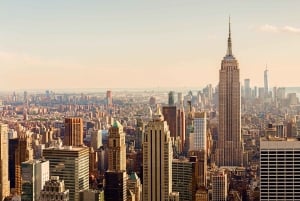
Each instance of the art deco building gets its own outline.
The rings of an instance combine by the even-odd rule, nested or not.
[[[173,154],[169,128],[166,121],[164,121],[164,118],[160,111],[159,107],[157,112],[154,116],[153,120],[148,123],[145,129],[144,139],[143,144],[143,201],[167,201],[172,191],[172,158]]]
[[[39,201],[54,201],[52,200],[59,201],[69,201],[69,190],[65,188],[64,180],[60,180],[59,177],[60,176],[51,176],[50,180],[46,181],[44,186],[40,193],[40,196]]]
[[[300,142],[296,139],[274,138],[267,139],[262,139],[260,143],[260,174],[261,178],[260,189],[260,200],[263,201],[271,200],[282,201],[300,200]]]
[[[10,185],[8,177],[9,173],[8,168],[8,128],[6,124],[4,124],[0,123],[0,149],[1,153],[0,158],[0,187],[1,185],[0,194],[0,199],[1,201],[7,196],[10,194]]]
[[[70,117],[72,118],[65,118],[65,128],[64,141],[64,145],[67,146],[82,146],[83,144],[83,122],[82,118]]]
[[[240,71],[238,66],[238,62],[232,53],[232,45],[231,38],[230,21],[229,24],[229,28],[228,47],[226,56],[223,58],[219,74],[219,125],[217,146],[216,155],[216,164],[219,166],[241,166],[243,163],[243,149],[241,137],[241,116],[240,109],[241,105],[240,98]]]
[[[79,201],[79,191],[85,190],[89,188],[89,148],[85,147],[76,147],[67,146],[63,147],[53,147],[47,148],[43,150],[43,155],[45,159],[49,160],[50,164],[50,176],[59,176],[63,181],[64,179],[66,189],[69,189],[69,196],[70,200],[75,201]]]
[[[108,141],[108,169],[105,173],[105,201],[127,201],[127,184],[126,161],[126,155],[125,134],[123,131],[123,126],[117,121],[115,121],[109,130]]]

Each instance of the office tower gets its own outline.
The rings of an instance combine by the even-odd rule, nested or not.
[[[238,62],[235,58],[232,53],[232,45],[231,38],[230,21],[229,23],[229,28],[228,47],[226,56],[223,58],[220,71],[219,90],[219,125],[217,147],[216,154],[216,164],[219,166],[241,166],[243,163],[243,149],[242,144],[240,127],[241,121],[241,116],[240,109],[241,105],[240,100],[240,86],[239,71]]]
[[[135,172],[134,172],[130,174],[127,182],[128,189],[134,193],[135,197],[135,201],[141,201],[142,197],[142,187],[140,179]]]
[[[92,146],[95,151],[99,149],[103,144],[102,143],[102,130],[93,130],[91,133],[91,148]]]
[[[126,153],[125,134],[123,130],[123,126],[116,120],[109,129],[108,140],[108,169],[105,173],[105,201],[127,201],[127,185],[126,162]]]
[[[167,201],[172,190],[172,158],[173,154],[170,133],[167,122],[165,121],[163,116],[161,113],[160,109],[158,107],[157,112],[154,116],[153,120],[148,123],[145,129],[144,139],[143,144],[143,201]]]
[[[228,191],[228,181],[227,174],[224,169],[222,169],[213,173],[211,180],[212,178],[212,201],[227,201]]]
[[[81,192],[80,193],[80,201],[104,201],[104,191],[102,190],[97,190],[87,189],[89,190],[85,190]]]
[[[59,177],[60,176],[52,176],[51,175],[50,180],[46,181],[44,186],[40,193],[40,196],[39,201],[53,201],[55,198],[55,201],[71,201],[69,198],[69,190],[65,188],[65,185],[64,180],[60,180]]]
[[[205,187],[201,187],[203,188],[198,189],[195,196],[196,197],[195,201],[208,201],[208,192],[206,188]]]
[[[163,106],[162,109],[162,113],[167,124],[169,126],[170,136],[176,138],[177,136],[177,111],[176,106]]]
[[[65,126],[64,141],[64,145],[67,146],[82,146],[83,144],[83,122],[82,118],[72,117],[70,118],[65,118]]]
[[[177,102],[178,106],[183,106],[183,95],[180,91],[177,95]]]
[[[142,142],[143,136],[145,125],[142,119],[141,118],[137,118],[137,122],[135,132],[135,148],[137,149],[141,149],[142,147]]]
[[[206,112],[196,112],[194,118],[194,146],[194,150],[205,150],[206,152],[207,146],[206,147],[207,142],[207,125]]]
[[[245,98],[247,99],[251,98],[251,92],[250,83],[250,79],[244,79],[244,88]]]
[[[15,152],[15,192],[19,195],[21,195],[22,189],[22,184],[21,169],[21,163],[29,160],[33,160],[33,151],[31,141],[31,137],[27,136],[25,133],[21,133],[18,140],[18,144],[17,148]]]
[[[15,158],[16,154],[15,153],[19,143],[19,139],[17,138],[11,138],[13,139],[9,139],[9,176],[10,184],[10,188],[15,188],[15,161],[16,163]]]
[[[108,107],[112,107],[113,103],[112,96],[112,91],[108,90],[106,93],[106,102]]]
[[[207,183],[207,177],[206,179],[207,171],[207,152],[204,150],[197,150],[193,151],[189,151],[188,154],[190,158],[191,161],[191,159],[195,160],[192,162],[196,162],[196,166],[197,166],[195,174],[196,182],[198,188],[201,187],[206,187]]]
[[[67,146],[63,147],[53,147],[47,148],[43,150],[43,155],[45,159],[49,160],[50,164],[50,176],[59,176],[60,179],[64,180],[66,189],[69,189],[69,195],[70,201],[79,201],[79,193],[81,190],[85,190],[89,188],[89,148],[85,147],[78,147]]]
[[[4,124],[0,123],[0,149],[1,153],[0,158],[0,184],[1,188],[0,195],[0,200],[2,201],[6,196],[10,195],[10,188],[9,177],[8,179],[9,172],[8,167],[9,169],[8,158],[9,158],[8,151],[8,128],[6,124]]]
[[[269,139],[262,139],[260,143],[260,174],[261,178],[260,189],[260,200],[263,201],[271,200],[282,201],[300,200],[300,158],[300,141],[291,138],[289,139],[271,138]]]
[[[169,106],[173,106],[175,103],[174,96],[174,92],[172,91],[171,90],[168,94],[168,104]]]
[[[268,96],[268,89],[269,91],[268,84],[268,71],[267,66],[264,72],[264,94],[266,99]]]
[[[194,201],[197,188],[196,176],[197,168],[196,160],[195,159],[191,157],[191,159],[182,158],[178,159],[173,159],[172,164],[172,190],[178,192],[179,192],[179,198],[180,200],[189,201]]]
[[[180,150],[176,150],[180,153],[184,150],[184,146],[186,134],[185,121],[185,113],[184,108],[185,107],[181,106],[177,109],[177,136],[179,136],[181,141],[181,143]]]
[[[33,201],[38,200],[40,196],[40,192],[44,186],[45,182],[49,180],[49,161],[45,160],[29,160],[25,162],[22,162],[21,166],[22,178],[22,193],[21,197],[22,201]]]

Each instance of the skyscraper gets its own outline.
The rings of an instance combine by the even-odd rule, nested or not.
[[[245,98],[247,99],[251,98],[251,94],[252,96],[251,92],[250,83],[250,79],[245,79],[244,82],[244,88]]]
[[[8,177],[9,173],[8,166],[8,128],[6,124],[4,124],[0,123],[0,149],[1,153],[0,158],[0,187],[1,185],[0,194],[0,199],[1,201],[7,196],[10,194],[10,185]]]
[[[206,113],[204,112],[197,112],[195,113],[194,122],[194,146],[194,150],[202,150],[206,151],[207,135],[206,137],[207,125]]]
[[[44,186],[40,193],[40,197],[39,201],[51,201],[55,198],[56,201],[69,201],[69,190],[65,188],[64,180],[59,180],[59,176],[51,176],[50,180],[46,181]]]
[[[65,128],[64,141],[64,145],[67,146],[82,146],[83,144],[83,122],[82,118],[72,117],[70,118],[65,118]]]
[[[269,200],[284,201],[300,200],[300,142],[296,139],[284,139],[277,138],[273,139],[262,139],[260,143],[260,174],[261,178],[260,189],[260,200],[265,201]]]
[[[108,90],[106,94],[106,102],[108,107],[112,107],[113,103],[112,96],[112,91]]]
[[[59,176],[60,179],[64,180],[66,189],[69,189],[69,196],[70,200],[79,201],[79,193],[81,190],[85,190],[89,188],[89,148],[85,147],[78,147],[67,146],[63,147],[53,147],[47,148],[43,150],[43,155],[45,159],[49,160],[50,164],[50,176]]]
[[[22,162],[21,166],[22,170],[22,195],[21,197],[22,201],[33,201],[38,200],[40,196],[40,192],[44,186],[45,182],[49,180],[49,161],[45,160],[29,160],[25,162]]]
[[[159,107],[157,112],[154,116],[153,120],[148,123],[145,130],[143,145],[143,201],[168,201],[170,193],[172,192],[172,159],[173,155],[171,138],[170,137],[170,132],[166,121],[164,121],[164,118],[160,111]]]
[[[126,161],[126,151],[125,138],[125,134],[123,130],[123,126],[117,121],[115,121],[109,130],[108,139],[108,169],[105,173],[105,200],[110,201],[127,201],[127,184]]]
[[[212,201],[225,201],[227,200],[228,192],[228,185],[227,174],[224,169],[221,169],[213,173],[212,178]]]
[[[267,66],[264,72],[264,94],[266,99],[268,96],[268,89],[269,91],[268,86],[268,71]]]
[[[220,76],[219,81],[219,129],[216,154],[216,164],[219,166],[242,166],[243,150],[242,144],[240,127],[241,123],[241,118],[240,109],[241,105],[240,100],[240,78],[239,71],[238,62],[235,58],[232,53],[232,45],[231,38],[230,21],[229,23],[229,29],[228,46],[227,53],[223,59],[221,64],[221,68],[219,72]]]

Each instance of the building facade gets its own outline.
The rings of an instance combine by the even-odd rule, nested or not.
[[[276,138],[274,139],[267,139],[261,140],[260,145],[260,175],[261,179],[260,188],[260,200],[263,201],[271,200],[284,201],[300,200],[300,141],[293,139],[283,139]]]
[[[8,155],[8,126],[5,124],[0,123],[0,167],[0,187],[1,185],[0,194],[0,200],[2,201],[6,196],[10,195],[10,188],[9,177],[9,172],[8,167],[9,169],[8,158],[9,158]]]
[[[46,181],[44,186],[40,193],[40,196],[39,201],[54,201],[52,200],[59,201],[71,201],[69,198],[69,190],[65,188],[64,180],[60,180],[59,177],[59,176],[52,176],[51,175],[50,180]]]

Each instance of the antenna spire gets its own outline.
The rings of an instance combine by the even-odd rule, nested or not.
[[[231,24],[230,15],[229,18],[229,30],[228,43],[227,52],[227,56],[233,56],[232,53],[232,48],[231,33]]]

